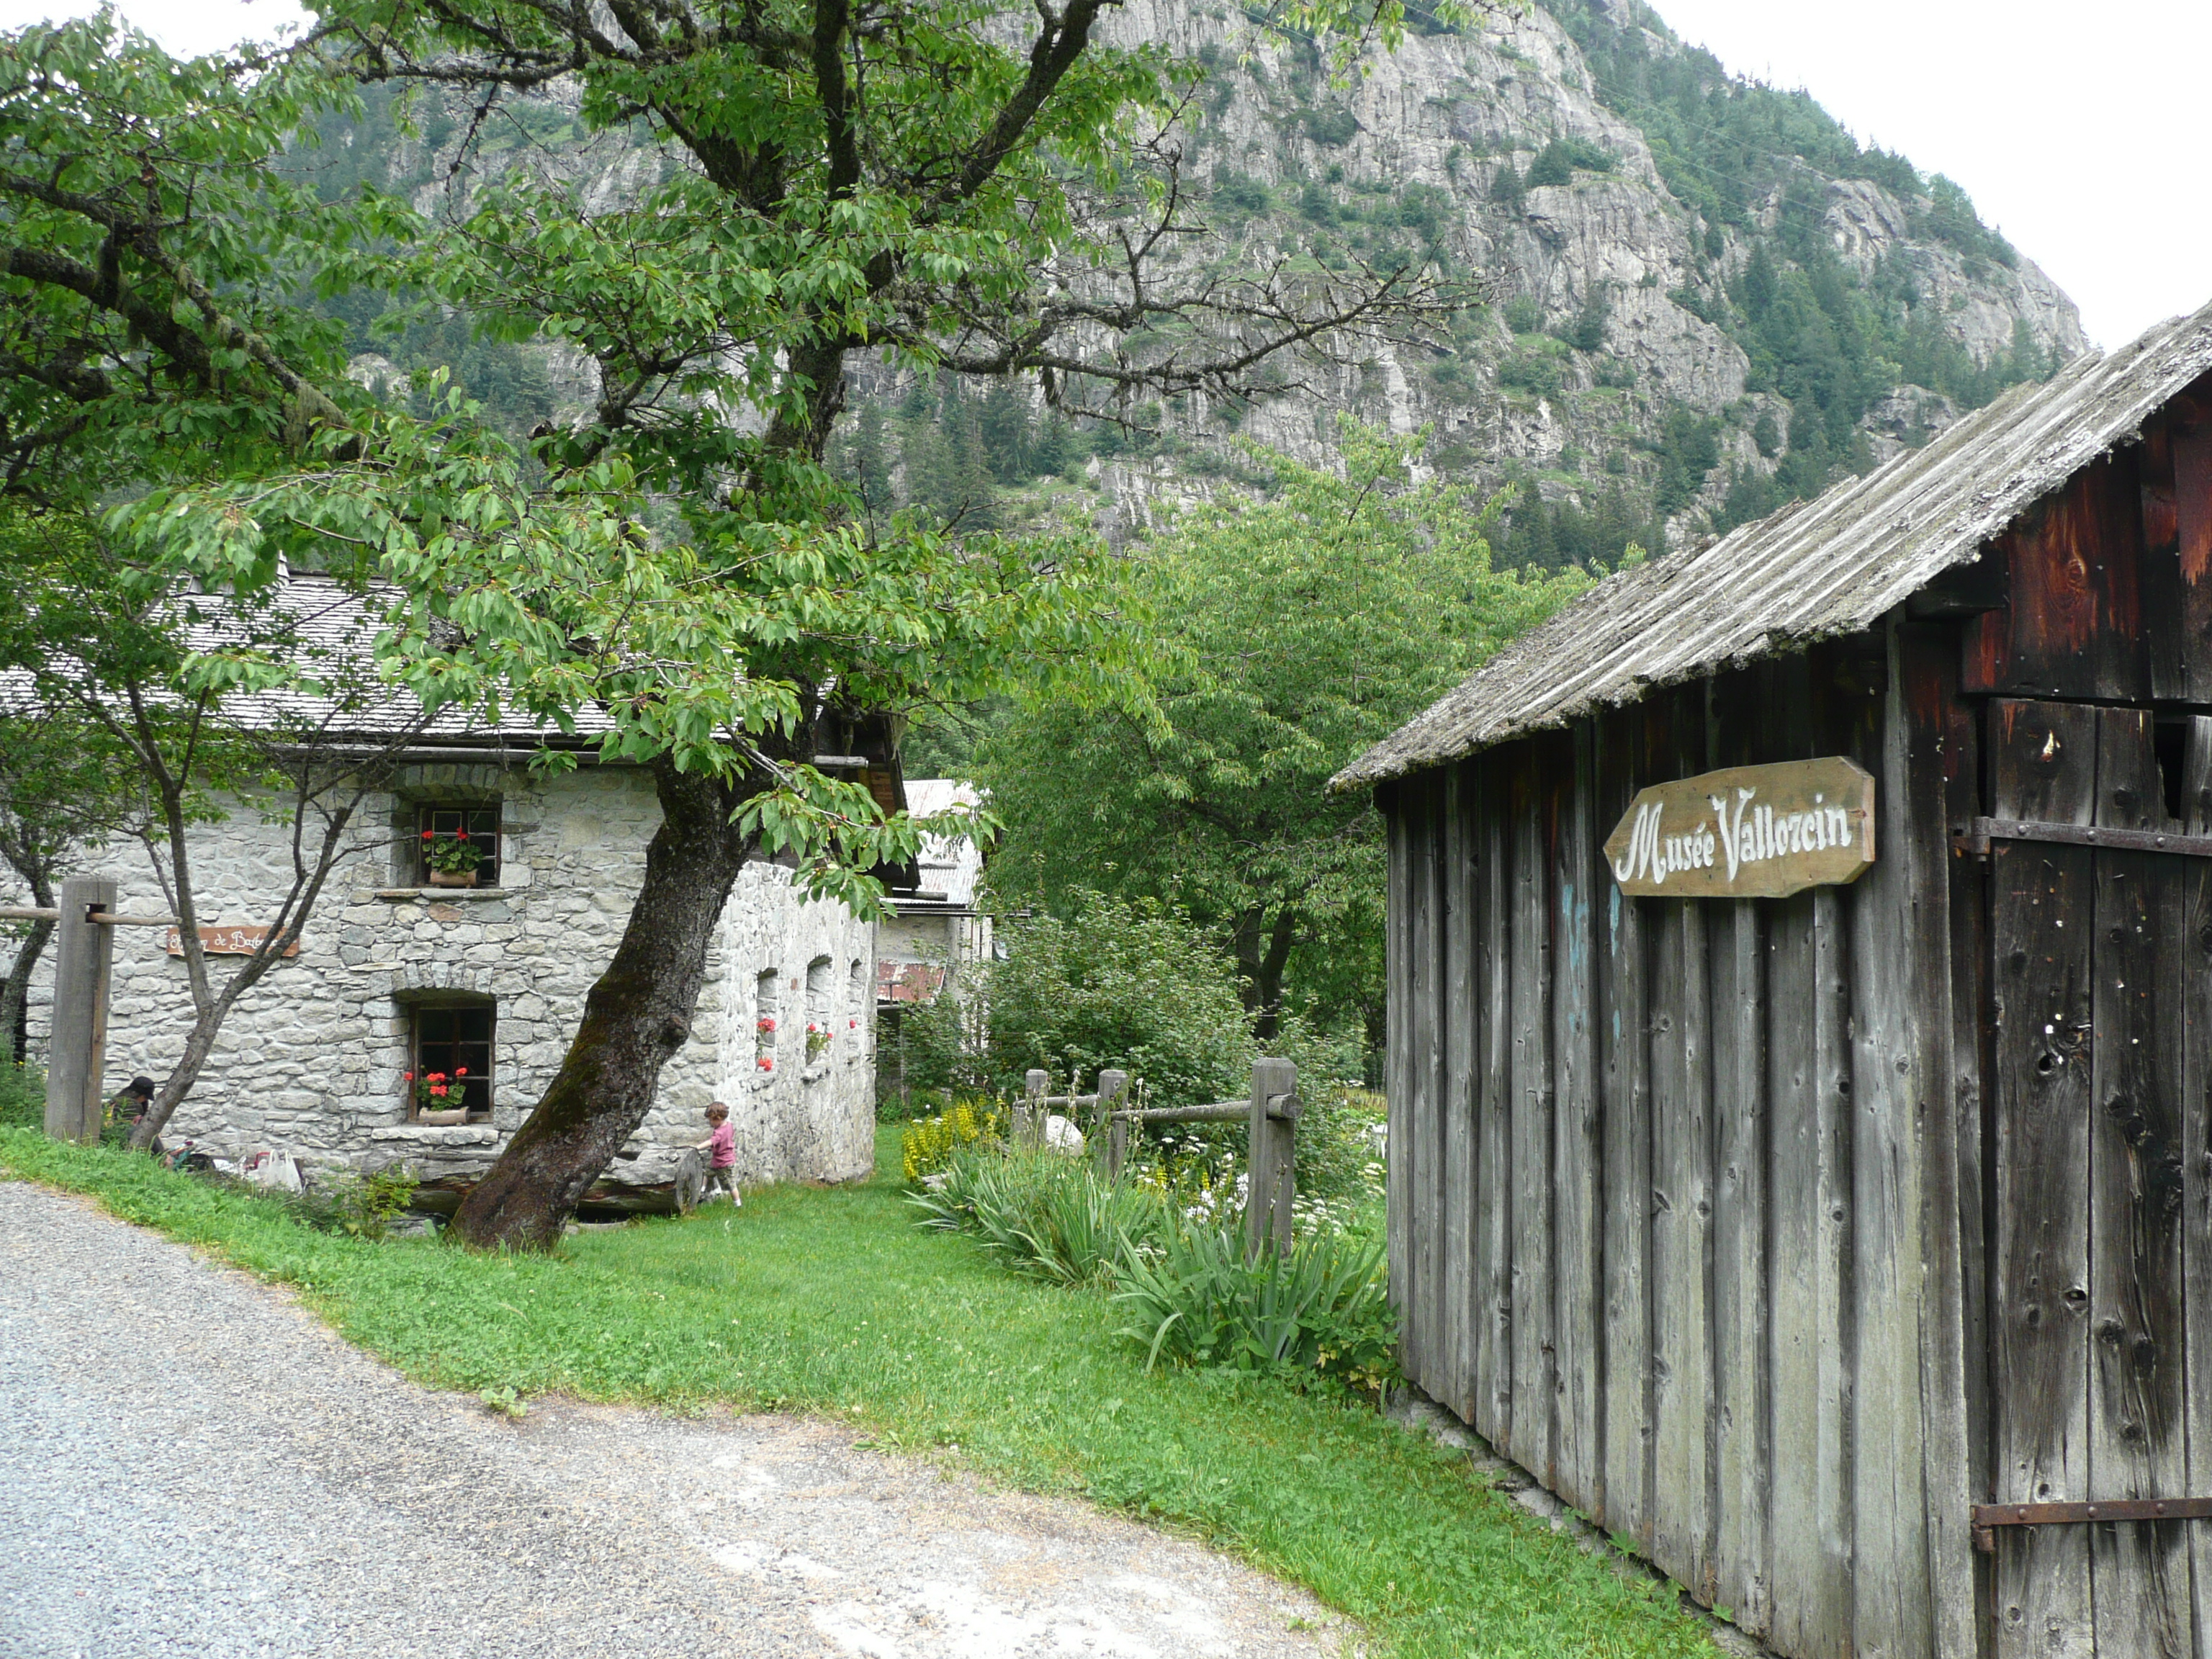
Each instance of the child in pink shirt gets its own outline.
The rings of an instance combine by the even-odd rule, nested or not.
[[[695,1144],[694,1150],[710,1150],[709,1170],[701,1203],[710,1202],[717,1188],[727,1194],[732,1206],[742,1205],[742,1198],[735,1190],[732,1174],[735,1162],[733,1130],[728,1121],[728,1108],[721,1102],[712,1102],[706,1111],[711,1131],[708,1139]]]

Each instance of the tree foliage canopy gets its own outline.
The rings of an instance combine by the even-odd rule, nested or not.
[[[1188,511],[1158,544],[1130,558],[1115,597],[1143,629],[1145,699],[1103,708],[1048,686],[1036,691],[985,747],[983,773],[1006,831],[993,876],[1004,897],[1057,904],[1088,887],[1180,905],[1235,949],[1266,1036],[1287,986],[1293,1002],[1318,997],[1332,1018],[1357,1013],[1376,995],[1383,856],[1379,820],[1365,797],[1328,794],[1332,774],[1453,686],[1499,647],[1589,585],[1583,571],[1503,573],[1492,567],[1482,507],[1464,489],[1407,481],[1419,442],[1348,428],[1343,478],[1269,455],[1276,488],[1265,502],[1206,505]]]
[[[871,871],[913,855],[919,828],[810,764],[825,721],[981,696],[1017,661],[1058,662],[1099,684],[1118,669],[1090,544],[954,533],[933,514],[873,520],[823,461],[853,352],[878,348],[960,374],[1038,374],[1054,404],[1098,410],[1177,389],[1240,395],[1267,359],[1436,304],[1422,271],[1211,270],[1161,258],[1188,233],[1168,123],[1196,71],[1154,43],[1114,48],[1093,35],[1111,0],[1026,9],[985,0],[617,0],[604,8],[509,0],[329,0],[307,41],[261,60],[177,64],[106,15],[0,39],[0,486],[32,510],[74,520],[100,557],[56,578],[14,660],[71,658],[60,621],[114,608],[146,656],[129,697],[158,726],[240,696],[322,697],[334,665],[195,622],[198,593],[280,623],[290,569],[323,571],[354,599],[378,674],[430,711],[526,714],[651,771],[664,809],[630,923],[556,1080],[458,1219],[473,1242],[542,1245],[650,1105],[659,1066],[687,1036],[712,923],[746,859],[795,848],[806,883],[866,911],[878,896]],[[514,441],[478,404],[434,385],[379,395],[344,379],[342,320],[307,302],[356,290],[576,354],[597,380],[589,409]],[[477,111],[433,199],[320,190],[301,156],[324,115],[378,82],[464,91]],[[491,165],[486,124],[516,112],[647,137],[656,163],[611,192],[547,149]],[[1398,28],[1397,0],[1305,0],[1296,21],[1348,44]],[[202,1053],[218,1006],[193,954]],[[180,872],[177,778],[159,784]]]

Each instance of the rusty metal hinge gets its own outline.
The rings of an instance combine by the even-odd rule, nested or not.
[[[2212,1518],[2212,1498],[2170,1498],[1972,1505],[1970,1511],[1973,1547],[1983,1553],[1995,1552],[1995,1528],[2116,1522],[2154,1522]]]
[[[2212,836],[2193,836],[2155,831],[2110,829],[2050,822],[2002,819],[1982,816],[1952,831],[1957,849],[1973,855],[1987,855],[1993,841],[2039,842],[2116,850],[2164,853],[2187,856],[2212,858]]]

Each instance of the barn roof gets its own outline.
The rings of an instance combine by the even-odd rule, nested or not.
[[[1869,627],[1947,568],[1972,560],[1982,545],[2036,501],[2117,445],[2136,438],[2145,418],[2212,367],[2212,307],[2154,328],[2122,349],[2078,357],[2046,384],[2021,387],[1872,472],[1735,532],[1705,547],[1619,571],[1497,655],[1450,694],[1337,775],[1333,789],[1365,787],[1641,697],[1651,690]]]

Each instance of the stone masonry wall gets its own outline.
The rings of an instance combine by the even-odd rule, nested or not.
[[[588,767],[559,776],[489,766],[447,764],[405,768],[391,793],[365,803],[350,854],[327,886],[295,957],[271,970],[227,1020],[208,1066],[169,1130],[226,1158],[261,1147],[290,1151],[305,1162],[368,1167],[404,1160],[427,1176],[471,1175],[488,1166],[556,1073],[592,984],[611,957],[629,912],[659,812],[647,777],[632,769]],[[678,1152],[706,1136],[705,1106],[717,1097],[731,1105],[741,1182],[858,1179],[873,1167],[872,931],[839,904],[806,900],[779,866],[746,869],[723,915],[690,1041],[663,1071],[654,1107],[624,1153],[631,1180],[671,1177]],[[414,1006],[488,996],[495,1003],[493,1115],[489,1123],[435,1127],[410,1122],[406,1083]],[[183,960],[167,954],[158,929],[118,930],[105,1084],[111,1091],[140,1072],[160,1079],[175,1062],[191,1018]],[[286,826],[263,823],[251,805],[234,805],[227,818],[198,830],[193,851],[204,926],[260,924],[289,877]],[[413,823],[417,805],[498,804],[502,850],[496,888],[428,889],[416,885]],[[119,908],[147,913],[164,908],[159,890],[134,851],[119,847],[97,864],[118,878]],[[33,1032],[46,1028],[52,956],[33,989]],[[764,975],[780,1011],[773,1034],[757,1030]],[[807,1059],[810,981],[814,1021],[829,1031]],[[230,959],[210,957],[219,980]]]

